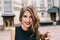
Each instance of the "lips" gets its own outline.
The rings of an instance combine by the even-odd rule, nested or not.
[[[30,22],[25,22],[26,25],[30,25]]]

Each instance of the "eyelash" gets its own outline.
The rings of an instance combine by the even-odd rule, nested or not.
[[[29,17],[32,18],[32,16]]]
[[[32,18],[32,16],[29,17]],[[26,17],[28,16],[23,16]]]

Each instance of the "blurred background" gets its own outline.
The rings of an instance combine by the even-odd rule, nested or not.
[[[0,0],[0,40],[11,40],[11,33],[10,29],[19,25],[20,21],[19,23],[19,17],[20,11],[23,6],[29,5],[33,5],[36,9],[38,13],[38,15],[40,19],[40,26],[41,24],[40,28],[41,27],[40,31],[43,33],[47,31],[49,31],[50,32],[52,36],[51,35],[51,40],[59,40],[60,35],[59,37],[60,33],[60,0]]]

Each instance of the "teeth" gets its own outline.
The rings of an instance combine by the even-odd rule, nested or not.
[[[27,22],[25,23],[28,25],[31,23]]]

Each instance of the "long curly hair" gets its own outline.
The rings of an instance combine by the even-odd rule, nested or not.
[[[35,33],[36,39],[36,40],[40,40],[40,33],[38,29],[40,26],[39,22],[40,24],[40,19],[39,18],[36,10],[34,6],[30,5],[28,6],[22,7],[21,11],[20,12],[19,20],[22,21],[22,17],[25,11],[29,11],[31,13],[32,17],[32,24],[30,28],[31,31],[34,35]]]

